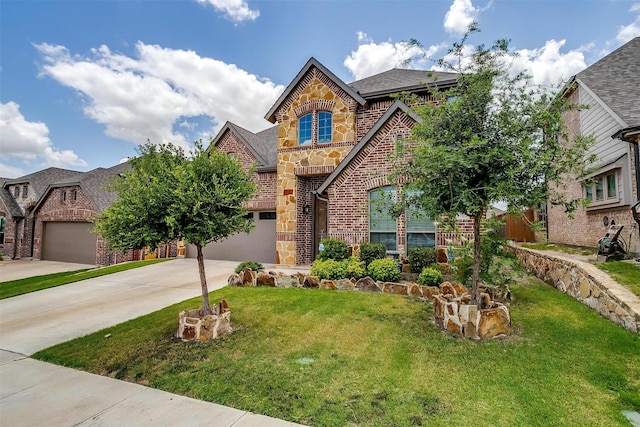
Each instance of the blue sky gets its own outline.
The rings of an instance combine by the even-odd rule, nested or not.
[[[0,177],[13,178],[51,166],[83,171],[111,166],[136,153],[136,146],[149,140],[155,143],[170,141],[187,148],[195,139],[209,140],[228,120],[256,132],[271,125],[263,118],[276,99],[312,55],[347,83],[398,66],[416,54],[402,42],[415,37],[434,59],[442,56],[451,43],[458,40],[471,20],[477,20],[482,31],[469,41],[488,44],[499,38],[510,38],[512,48],[519,53],[516,66],[529,69],[537,83],[552,86],[564,81],[640,33],[640,1],[610,0],[291,0],[99,0],[0,0]],[[412,67],[428,69],[433,65],[427,61],[414,61]]]

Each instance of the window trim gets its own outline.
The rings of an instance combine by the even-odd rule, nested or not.
[[[622,168],[619,167],[610,169],[582,181],[582,196],[589,201],[586,211],[625,205],[624,200],[624,193],[621,188],[621,178]],[[613,197],[610,195],[609,180],[613,176],[615,188]]]
[[[299,116],[297,120],[297,147],[308,147],[325,146],[333,143],[334,126],[333,119],[333,112],[325,109],[314,109]],[[329,140],[326,140],[327,134],[326,136],[327,126],[322,127],[323,131],[321,136],[321,115],[327,115],[328,115],[329,127]],[[303,135],[302,133],[303,128],[305,132],[303,141],[302,139]],[[311,133],[307,139],[307,132]],[[324,121],[328,118],[325,116]],[[306,128],[308,124],[309,129]]]

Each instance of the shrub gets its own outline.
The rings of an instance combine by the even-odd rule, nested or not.
[[[367,269],[368,274],[373,280],[380,281],[391,282],[395,282],[400,280],[400,272],[398,269],[397,262],[393,259],[377,259],[372,261],[369,265]]]
[[[358,279],[365,276],[365,267],[363,262],[354,257],[349,258],[341,261],[337,261],[333,259],[321,260],[314,261],[311,267],[310,274],[321,280],[323,279],[334,280],[355,278]]]
[[[438,286],[443,282],[443,277],[441,273],[436,269],[431,267],[427,267],[422,270],[419,276],[417,281],[419,285],[428,286]]]
[[[437,262],[437,252],[435,248],[429,247],[415,247],[408,250],[408,255],[410,267],[412,273],[421,273],[424,268],[428,267]]]
[[[258,271],[263,270],[264,267],[261,263],[253,261],[243,261],[236,267],[235,272],[235,273],[239,273],[245,271],[246,267],[254,271]]]
[[[360,260],[364,262],[367,267],[373,260],[378,259],[384,259],[386,255],[386,245],[383,243],[364,243],[360,245]]]
[[[317,259],[322,260],[332,259],[337,261],[341,261],[349,257],[349,249],[346,243],[340,239],[329,238],[321,240],[321,244],[324,246],[324,250],[318,253]]]

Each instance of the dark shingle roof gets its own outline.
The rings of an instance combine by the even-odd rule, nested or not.
[[[129,162],[125,162],[106,169],[102,168],[98,168],[88,172],[83,176],[80,185],[83,191],[93,202],[97,210],[101,212],[109,206],[117,197],[116,193],[104,190],[105,185],[114,177],[120,173],[130,168]]]
[[[636,37],[627,43],[576,75],[576,77],[580,80],[616,113],[628,126],[640,124],[640,71],[638,65],[640,61],[640,37]]]
[[[427,89],[429,84],[436,84],[439,86],[444,86],[454,84],[457,78],[457,74],[448,72],[429,72],[422,70],[401,69],[396,68],[347,84],[358,91],[365,99],[369,99],[389,95],[403,91],[410,91],[423,89]]]
[[[4,183],[3,188],[9,185],[27,183],[29,184],[36,195],[37,200],[41,197],[47,189],[50,184],[67,180],[77,180],[85,173],[59,168],[51,167],[46,169],[14,179],[8,180]]]
[[[0,199],[4,204],[7,209],[9,214],[13,217],[22,217],[24,216],[20,208],[10,193],[8,189],[5,188],[5,184],[8,179],[0,178]]]
[[[254,133],[231,122],[227,122],[218,134],[214,140],[214,145],[218,143],[222,136],[228,131],[235,133],[254,156],[258,163],[257,168],[269,168],[276,167],[277,161],[277,126],[273,126],[258,133]]]

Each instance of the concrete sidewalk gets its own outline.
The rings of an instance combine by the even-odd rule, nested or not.
[[[39,425],[57,426],[98,425],[138,426],[149,425],[194,425],[247,427],[252,426],[284,427],[297,425],[288,422],[160,391],[134,384],[29,359],[30,354],[58,343],[102,329],[199,295],[200,289],[197,265],[195,259],[178,259],[136,269],[19,296],[0,301],[0,425],[24,426]],[[214,290],[224,286],[238,262],[206,260],[206,270],[209,289]],[[1,268],[18,268],[18,264],[8,263]]]

